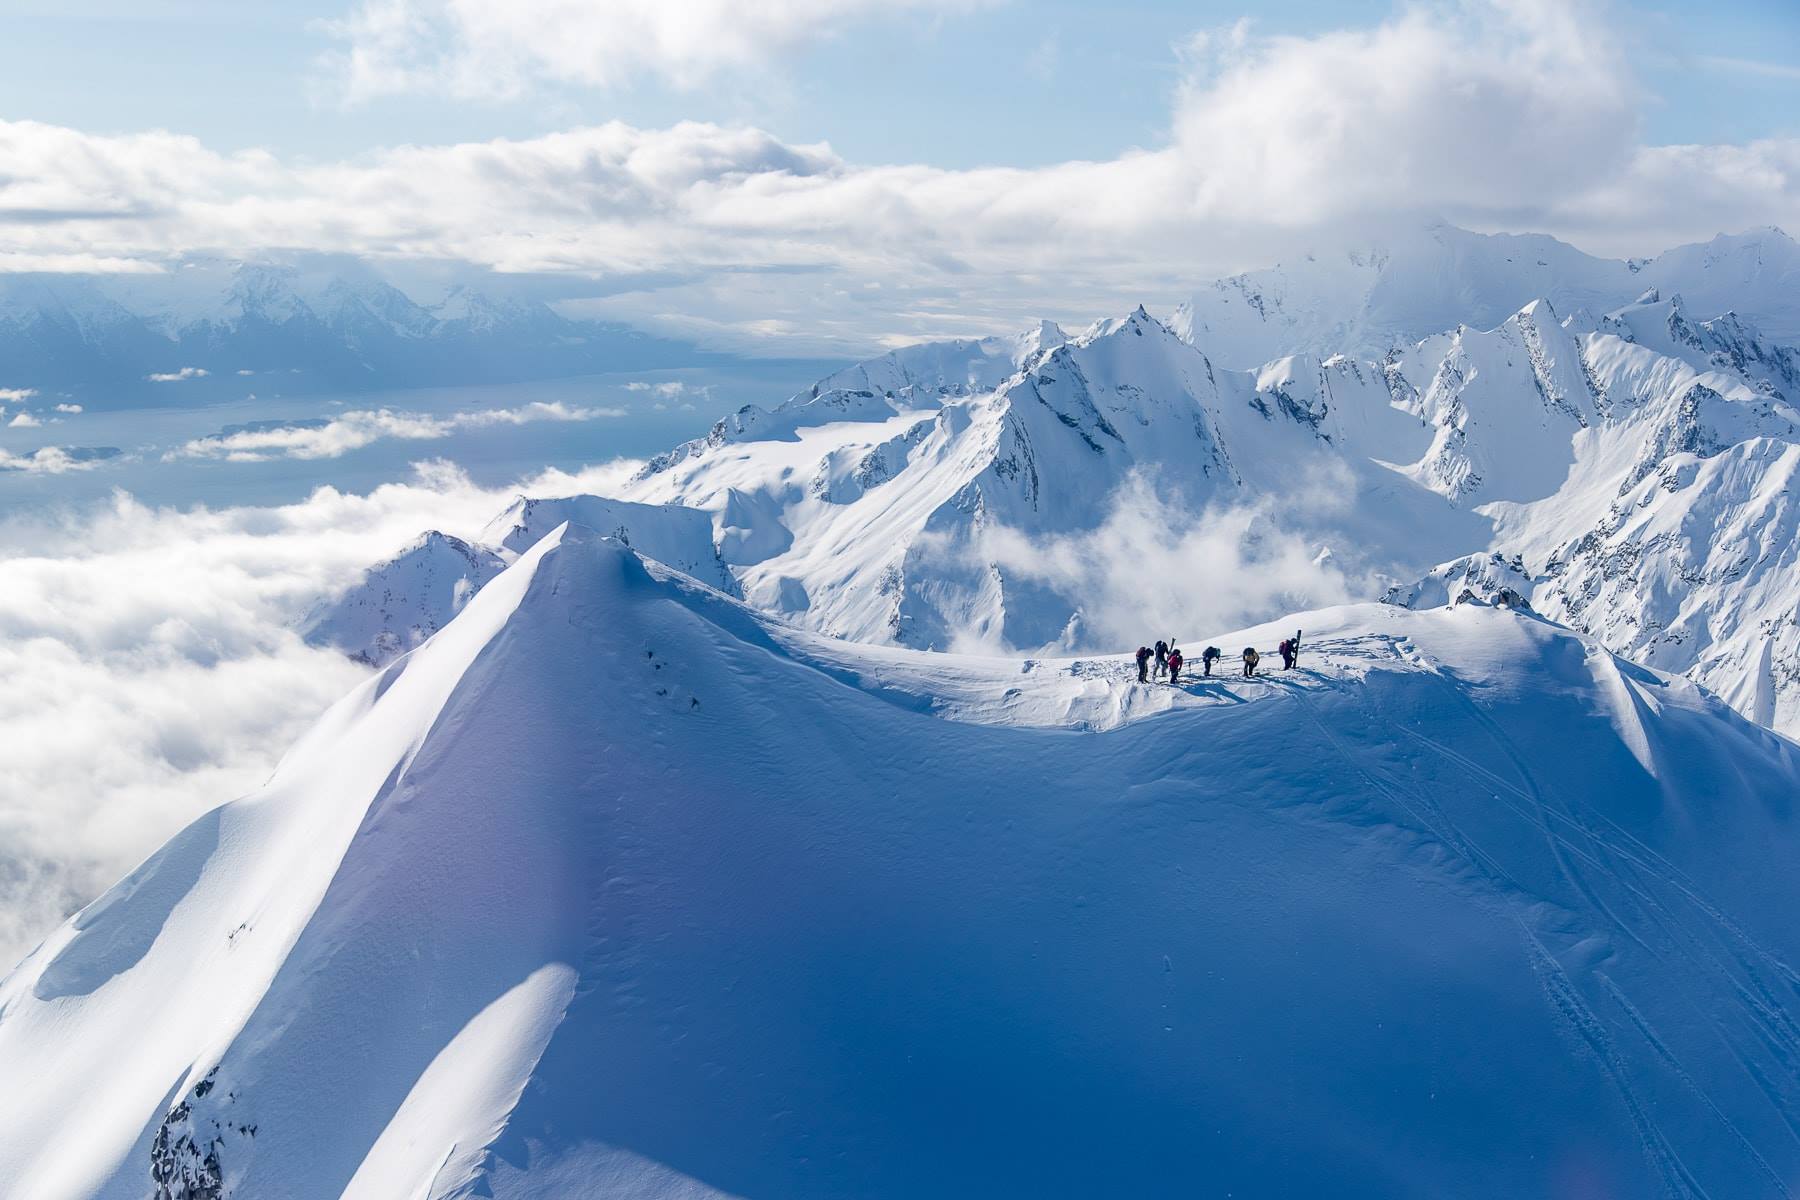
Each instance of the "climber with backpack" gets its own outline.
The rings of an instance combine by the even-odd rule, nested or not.
[[[1221,651],[1215,646],[1208,645],[1203,651],[1202,658],[1204,675],[1211,677],[1213,665],[1221,656]]]
[[[1243,675],[1248,678],[1254,675],[1260,656],[1253,647],[1247,647],[1242,653],[1243,669]]]
[[[1155,677],[1160,678],[1166,673],[1169,646],[1167,641],[1159,639],[1155,644]]]
[[[1278,651],[1282,659],[1284,670],[1292,669],[1294,662],[1291,640],[1283,639],[1278,643]]]
[[[1136,651],[1135,660],[1137,665],[1139,683],[1148,683],[1148,664],[1153,652],[1147,646],[1141,646]]]
[[[1183,660],[1181,653],[1178,649],[1171,649],[1168,657],[1169,683],[1173,686],[1178,686],[1178,679]]]

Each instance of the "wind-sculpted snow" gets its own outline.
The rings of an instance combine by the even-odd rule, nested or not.
[[[0,1091],[0,1179],[30,1198],[728,1196],[755,1198],[1152,1195],[1781,1196],[1799,1172],[1797,991],[1800,752],[1684,681],[1637,668],[1545,620],[1474,603],[1419,613],[1381,604],[1331,609],[1244,631],[1178,629],[1185,648],[1259,646],[1304,628],[1299,669],[1141,686],[1122,659],[979,659],[841,642],[781,623],[588,531],[565,527],[538,541],[435,636],[342,701],[289,755],[267,788],[212,815],[49,940],[0,986],[0,1077],[29,1083]]]

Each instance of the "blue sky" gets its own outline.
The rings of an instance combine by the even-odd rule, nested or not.
[[[1397,224],[1443,218],[1480,231],[1549,232],[1595,254],[1638,256],[1756,226],[1800,227],[1800,9],[1789,0],[1630,4],[1615,0],[1420,0],[1416,3],[1235,3],[1135,0],[1102,6],[1050,0],[341,0],[320,4],[210,0],[7,0],[0,49],[0,271],[166,272],[195,255],[352,254],[392,267],[448,264],[542,280],[584,312],[718,345],[775,344],[802,354],[1006,328],[1042,314],[1078,318],[1173,298],[1216,275],[1376,242]]]
[[[1306,35],[1375,23],[1400,6],[1363,0],[1243,3],[1142,0],[1097,5],[1064,0],[1016,0],[926,17],[910,14],[854,25],[797,51],[777,68],[695,87],[675,87],[654,77],[613,89],[554,86],[521,100],[446,102],[442,96],[390,96],[346,108],[320,82],[319,59],[335,44],[322,23],[343,15],[349,5],[271,0],[248,4],[211,0],[7,1],[0,50],[0,114],[113,133],[156,127],[194,134],[219,149],[262,147],[311,157],[339,157],[382,144],[520,137],[613,118],[648,127],[689,119],[756,124],[796,143],[826,140],[853,162],[1036,166],[1072,158],[1101,158],[1163,138],[1180,67],[1175,47],[1196,31],[1223,27],[1251,14],[1256,33]],[[1738,141],[1800,134],[1800,6],[1784,0],[1735,0],[1719,4],[1634,4],[1611,14],[1649,90],[1643,109],[1645,138],[1653,143]]]

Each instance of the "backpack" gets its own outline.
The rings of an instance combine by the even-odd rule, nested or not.
[[[1141,646],[1137,649],[1135,657],[1137,661],[1141,664],[1151,656],[1152,652],[1148,647]]]
[[[1259,657],[1258,652],[1252,647],[1247,647],[1243,653],[1243,658],[1247,661],[1256,661]]]
[[[1221,651],[1215,646],[1207,646],[1203,652],[1203,658],[1217,660],[1221,655]]]

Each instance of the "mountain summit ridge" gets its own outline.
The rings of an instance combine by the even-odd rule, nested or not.
[[[1299,671],[1144,687],[1120,661],[977,659],[834,641],[789,625],[566,523],[532,545],[437,634],[357,689],[296,746],[263,791],[210,813],[39,947],[0,987],[0,1075],[34,1082],[0,1093],[0,1175],[42,1200],[252,1196],[536,1200],[599,1184],[619,1197],[1045,1196],[1211,1186],[1350,1196],[1552,1194],[1572,1169],[1629,1193],[1769,1194],[1800,1162],[1781,1114],[1800,1047],[1774,996],[1800,947],[1792,872],[1800,751],[1683,681],[1639,669],[1554,624],[1476,603],[1421,613],[1373,604],[1314,612],[1253,630],[1182,630],[1184,642],[1264,645],[1304,624]],[[1396,1126],[1407,1144],[1368,1154]]]

